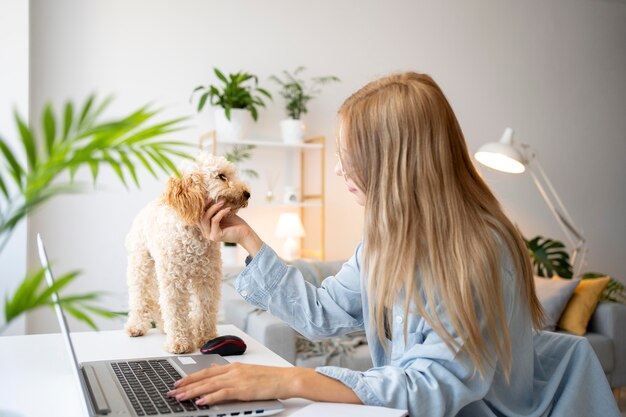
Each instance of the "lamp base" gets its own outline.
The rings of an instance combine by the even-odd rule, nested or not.
[[[291,261],[300,258],[300,249],[299,240],[295,238],[287,238],[283,246],[283,256],[285,260]]]

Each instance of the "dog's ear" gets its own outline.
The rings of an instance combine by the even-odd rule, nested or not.
[[[193,173],[181,177],[171,177],[168,181],[166,189],[163,195],[163,201],[172,207],[176,212],[187,224],[192,225],[198,223],[204,214],[205,200],[205,193],[202,176],[198,174]]]

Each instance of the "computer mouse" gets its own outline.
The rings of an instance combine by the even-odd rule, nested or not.
[[[244,341],[237,336],[231,335],[223,335],[208,341],[201,347],[200,351],[204,354],[218,354],[222,356],[236,355],[240,355],[244,353],[247,347]]]

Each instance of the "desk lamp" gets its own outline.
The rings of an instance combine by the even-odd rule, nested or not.
[[[294,213],[281,213],[275,232],[276,237],[285,239],[283,247],[283,256],[285,260],[290,261],[300,257],[300,247],[299,238],[304,237],[305,233],[302,222],[298,214]]]
[[[571,256],[571,260],[574,277],[578,277],[584,264],[584,260],[586,253],[586,241],[580,230],[575,224],[545,173],[534,152],[528,144],[516,142],[513,138],[514,130],[507,126],[499,142],[489,142],[480,147],[475,154],[476,160],[486,166],[507,173],[522,173],[527,169],[552,214],[564,232],[573,250]]]

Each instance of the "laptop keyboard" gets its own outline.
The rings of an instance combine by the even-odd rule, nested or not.
[[[114,362],[110,364],[134,410],[138,416],[178,413],[209,409],[209,405],[198,406],[194,403],[196,399],[181,401],[168,397],[167,392],[172,389],[175,381],[181,377],[178,371],[166,360],[139,360],[124,362]]]

